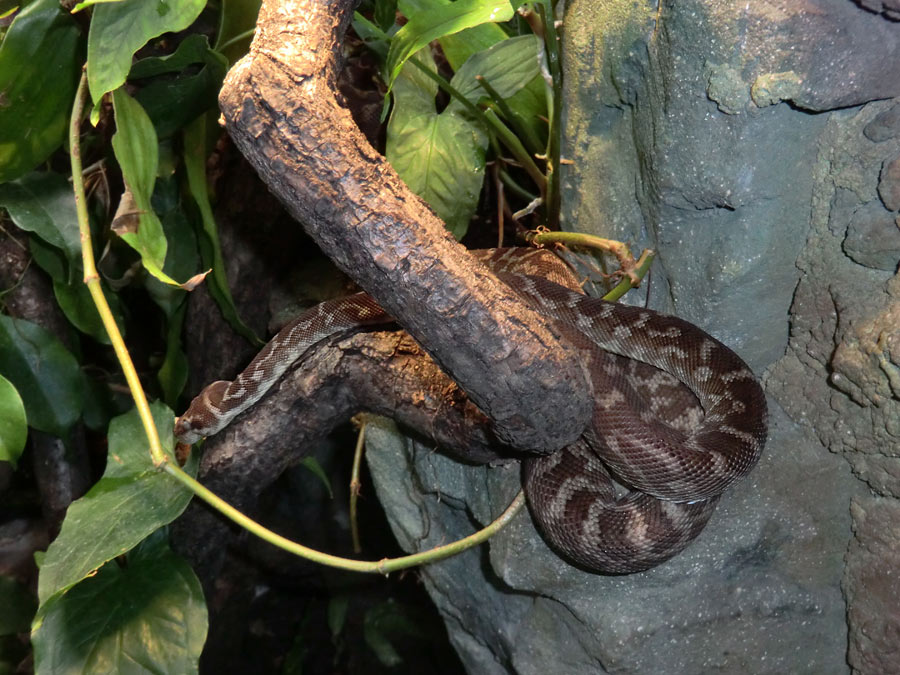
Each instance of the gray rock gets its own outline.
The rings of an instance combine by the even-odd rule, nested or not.
[[[891,20],[900,20],[900,1],[896,0],[854,0],[861,6],[874,12],[882,13]]]
[[[882,167],[878,185],[878,193],[885,207],[891,211],[896,211],[900,210],[900,155],[885,161]]]
[[[572,568],[549,550],[524,512],[484,548],[422,570],[424,582],[446,620],[452,640],[472,673],[848,673],[848,643],[858,672],[881,673],[896,655],[881,637],[897,634],[891,613],[877,603],[859,604],[870,587],[865,579],[841,582],[850,531],[850,500],[876,489],[890,505],[900,496],[900,460],[897,456],[900,342],[891,324],[900,294],[889,282],[893,271],[859,266],[844,252],[872,261],[862,214],[865,204],[877,203],[880,167],[900,151],[893,137],[880,144],[864,141],[863,128],[880,137],[873,120],[892,103],[862,104],[900,94],[900,69],[895,68],[900,26],[845,0],[809,0],[801,4],[687,0],[677,3],[567,2],[565,21],[566,116],[563,184],[566,228],[619,239],[659,252],[649,286],[628,300],[679,313],[734,347],[764,378],[772,406],[772,430],[760,467],[725,496],[709,527],[684,553],[654,570],[625,577],[603,577]],[[468,534],[500,513],[519,486],[515,467],[463,468],[426,449],[414,455],[408,442],[385,432],[370,435],[373,478],[402,545],[416,550]],[[866,543],[874,528],[858,528],[857,543],[877,570],[896,569],[896,550]],[[895,510],[885,510],[876,523],[896,522]]]
[[[889,271],[896,270],[900,261],[900,227],[897,220],[897,213],[886,212],[879,202],[871,202],[854,212],[842,247],[848,256],[858,263],[874,269]]]
[[[865,136],[874,142],[879,143],[895,138],[900,132],[900,105],[896,105],[879,114],[869,123],[864,127],[863,132]]]
[[[874,673],[893,675],[900,673],[900,643],[897,638],[900,633],[900,581],[896,564],[900,557],[900,504],[895,500],[867,497],[854,498],[851,508],[854,536],[848,551],[844,587],[849,606],[849,620],[855,629],[851,632],[848,655],[851,666],[859,673]]]

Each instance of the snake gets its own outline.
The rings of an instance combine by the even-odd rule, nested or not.
[[[690,544],[706,526],[723,492],[755,467],[764,448],[768,427],[765,395],[753,371],[735,352],[698,327],[678,317],[585,295],[569,270],[560,273],[559,259],[543,250],[512,248],[472,252],[526,303],[549,320],[551,328],[586,361],[595,402],[590,425],[574,443],[556,452],[522,459],[522,482],[530,513],[547,544],[568,562],[588,572],[615,575],[646,571],[672,558]],[[286,325],[232,381],[215,381],[200,392],[176,421],[175,437],[188,444],[218,433],[265,396],[278,380],[320,344],[395,322],[370,294],[362,292],[317,304]]]

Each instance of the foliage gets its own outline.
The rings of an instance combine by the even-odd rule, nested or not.
[[[99,256],[100,289],[121,332],[149,324],[156,348],[142,384],[158,402],[151,405],[155,424],[172,462],[172,414],[187,380],[187,359],[181,344],[186,294],[211,269],[206,286],[232,328],[252,341],[259,341],[240,319],[228,289],[205,170],[216,127],[216,96],[228,66],[246,50],[260,0],[226,0],[208,8],[204,0],[84,2],[67,11],[58,0],[31,0],[0,33],[0,214],[27,235],[29,258],[50,280],[55,301],[69,325],[66,335],[54,334],[35,317],[28,320],[0,314],[0,460],[16,465],[23,455],[28,427],[70,443],[83,424],[107,437],[106,471],[85,496],[71,504],[59,534],[41,560],[37,607],[20,585],[0,576],[0,604],[15,610],[3,618],[4,635],[23,630],[31,617],[36,672],[152,671],[195,672],[206,633],[206,611],[199,583],[187,564],[168,549],[166,526],[184,510],[192,494],[151,462],[144,430],[121,392],[127,387],[115,364],[108,335],[85,285],[77,205],[65,160],[67,124],[83,64],[93,105],[80,134],[94,256]],[[387,129],[386,156],[414,191],[426,199],[460,239],[477,209],[489,161],[496,162],[496,175],[516,193],[539,205],[552,164],[538,170],[533,157],[546,151],[554,124],[544,44],[506,1],[463,0],[375,0],[354,17],[354,30],[380,58],[392,102]],[[399,662],[392,635],[418,635],[416,622],[396,606],[385,604],[365,615],[365,641],[385,666]],[[196,470],[195,455],[185,468]]]

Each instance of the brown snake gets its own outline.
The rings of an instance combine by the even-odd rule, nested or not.
[[[735,353],[691,323],[650,310],[593,299],[535,274],[550,276],[572,287],[572,278],[548,269],[546,253],[513,248],[476,253],[532,307],[551,318],[554,329],[588,358],[596,404],[591,427],[577,442],[555,453],[523,461],[523,483],[530,510],[547,542],[567,559],[591,571],[620,574],[646,570],[672,557],[690,543],[706,525],[722,492],[756,465],[767,435],[767,410],[764,394],[751,370]],[[319,343],[393,321],[369,295],[361,293],[317,305],[283,328],[232,382],[215,381],[200,393],[176,423],[176,437],[187,444],[216,433],[259,399],[295,363]]]

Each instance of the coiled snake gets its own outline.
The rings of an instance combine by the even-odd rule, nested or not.
[[[551,454],[523,461],[523,483],[530,510],[547,542],[564,557],[588,570],[606,573],[629,573],[649,569],[678,553],[696,537],[708,521],[722,492],[756,465],[767,435],[767,410],[764,395],[752,371],[734,352],[692,324],[654,311],[603,301],[572,290],[572,279],[552,270],[548,275],[570,287],[543,278],[549,271],[546,253],[516,249],[501,249],[476,253],[531,306],[551,318],[556,331],[588,358],[595,398],[592,426],[575,444]],[[393,321],[369,295],[360,293],[317,305],[283,328],[232,382],[215,381],[200,393],[176,423],[176,437],[186,444],[216,433],[259,399],[299,359],[323,341]]]

